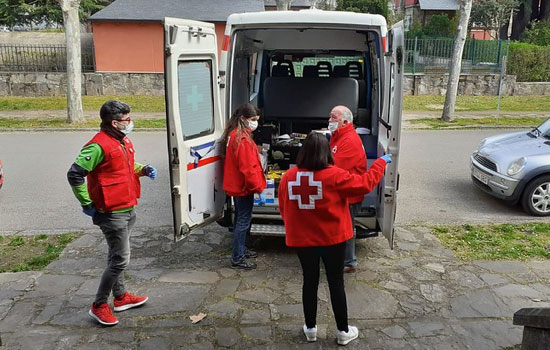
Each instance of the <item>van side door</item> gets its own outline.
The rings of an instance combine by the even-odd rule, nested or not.
[[[393,249],[394,239],[394,224],[396,212],[398,182],[399,178],[398,172],[402,111],[402,86],[404,70],[404,37],[403,22],[401,21],[392,27],[388,34],[388,51],[385,56],[384,103],[384,108],[381,119],[379,121],[379,156],[390,153],[392,154],[392,162],[386,168],[386,172],[383,180],[381,184],[378,207],[377,216],[378,223],[383,234],[388,240],[391,249]]]
[[[165,42],[165,91],[170,180],[174,226],[174,236],[176,241],[186,237],[194,230],[218,219],[222,215],[225,198],[223,190],[223,160],[221,156],[222,145],[218,143],[224,128],[224,120],[221,108],[217,54],[218,50],[214,24],[175,18],[164,18]]]

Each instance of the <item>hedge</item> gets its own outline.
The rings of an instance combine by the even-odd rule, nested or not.
[[[516,75],[518,82],[545,82],[550,81],[550,46],[540,46],[524,43],[515,42],[510,44],[510,50],[508,62],[507,73],[508,74]]]

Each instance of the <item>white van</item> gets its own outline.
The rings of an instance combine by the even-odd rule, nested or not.
[[[165,78],[168,142],[175,239],[182,239],[195,229],[223,218],[231,220],[231,201],[226,199],[223,189],[223,160],[220,156],[222,145],[217,142],[222,135],[226,121],[237,106],[249,102],[259,107],[262,112],[261,125],[255,133],[256,142],[267,149],[268,167],[284,170],[293,165],[302,135],[327,126],[330,110],[338,104],[351,108],[370,163],[384,154],[393,153],[393,162],[386,167],[386,174],[376,190],[365,197],[356,225],[371,234],[383,233],[393,248],[393,224],[395,219],[401,122],[404,43],[402,23],[397,24],[388,32],[385,18],[379,15],[315,10],[303,10],[232,14],[227,21],[220,64],[218,60],[218,40],[213,24],[177,18],[165,18]],[[284,235],[284,228],[278,209],[277,192],[272,203],[254,207],[251,234]],[[296,136],[295,142],[281,141],[280,135]]]

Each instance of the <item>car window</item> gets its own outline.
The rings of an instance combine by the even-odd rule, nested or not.
[[[537,129],[541,132],[541,135],[546,137],[550,137],[550,118],[549,118],[540,125],[539,125]]]

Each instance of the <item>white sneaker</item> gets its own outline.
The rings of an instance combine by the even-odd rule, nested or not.
[[[305,324],[303,327],[303,331],[305,335],[308,342],[314,342],[318,339],[316,337],[317,335],[317,328],[316,326],[312,328],[307,328],[307,326]]]
[[[358,328],[354,326],[348,326],[348,332],[340,331],[337,332],[337,343],[340,345],[346,345],[353,340],[358,338],[359,332],[358,333]]]

